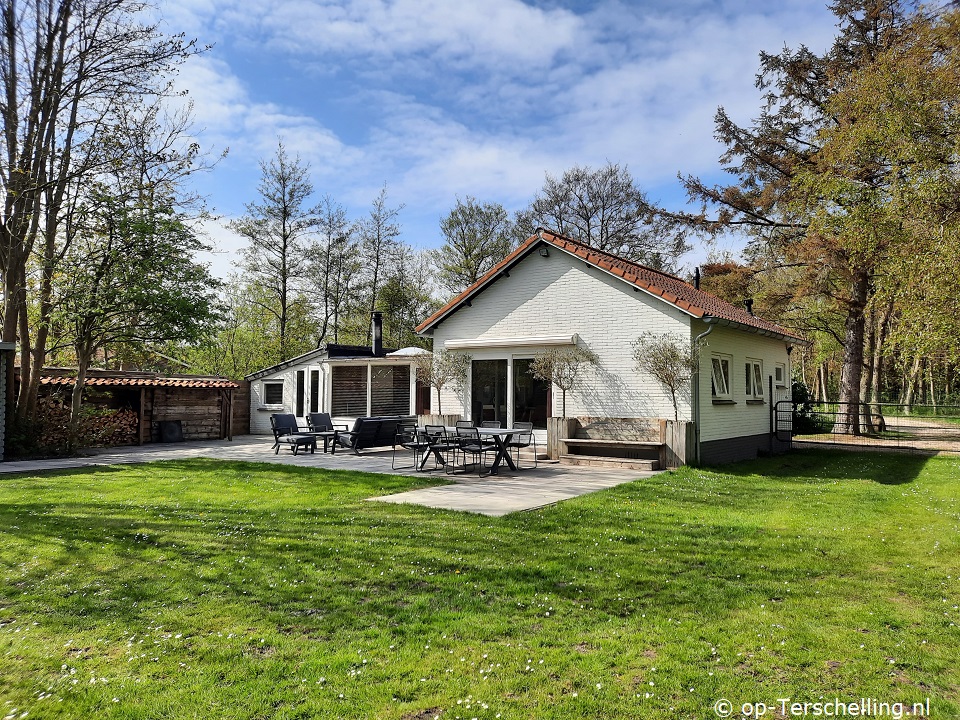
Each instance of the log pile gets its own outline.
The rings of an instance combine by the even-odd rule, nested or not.
[[[79,431],[79,446],[84,447],[103,447],[136,444],[138,436],[139,420],[137,412],[128,408],[114,409],[83,407]],[[38,440],[41,447],[52,448],[60,448],[66,445],[70,412],[69,405],[57,396],[38,398],[38,417],[42,418],[42,426]]]

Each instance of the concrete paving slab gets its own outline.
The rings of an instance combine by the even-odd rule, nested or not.
[[[495,476],[444,475],[440,472],[423,473],[410,469],[391,470],[392,450],[369,451],[360,456],[349,453],[301,453],[295,456],[284,447],[279,454],[272,453],[272,437],[248,435],[226,440],[155,444],[95,450],[88,457],[0,462],[0,474],[23,473],[170,460],[201,458],[273,463],[294,466],[393,474],[421,477],[440,476],[451,483],[368,499],[377,502],[403,503],[496,516],[539,508],[582,495],[651,476],[658,473],[621,469],[575,467],[542,461],[538,468],[526,468],[513,472],[505,469]]]

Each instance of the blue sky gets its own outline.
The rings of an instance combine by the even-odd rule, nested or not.
[[[229,155],[195,183],[222,219],[205,227],[220,251],[211,257],[214,273],[225,275],[242,242],[222,226],[244,212],[244,203],[255,200],[260,160],[274,154],[278,138],[310,164],[317,199],[328,193],[354,217],[362,216],[385,183],[392,206],[405,205],[400,215],[404,241],[419,249],[441,245],[439,222],[460,196],[499,202],[512,211],[526,206],[549,173],[557,175],[576,164],[598,167],[608,160],[626,165],[649,197],[675,209],[685,202],[676,178],[678,171],[722,181],[717,159],[722,149],[713,138],[713,116],[720,105],[742,123],[755,116],[761,104],[754,82],[759,53],[804,43],[816,50],[826,48],[835,32],[834,19],[820,0],[670,0],[628,1],[548,0],[273,0],[262,4],[241,0],[166,0],[160,7],[168,32],[183,32],[215,47],[186,64],[177,81],[193,101],[198,139],[213,154],[229,147]],[[698,247],[686,260],[689,265],[702,260],[707,250]],[[717,249],[737,249],[733,239]]]

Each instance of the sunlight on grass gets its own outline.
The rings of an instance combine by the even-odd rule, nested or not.
[[[933,717],[960,716],[958,557],[960,550],[959,461],[874,454],[801,453],[711,471],[685,468],[534,512],[496,518],[363,500],[432,482],[426,479],[199,460],[0,479],[0,716],[156,718],[442,718],[713,717],[713,701],[725,697],[736,705],[785,697],[812,702],[822,697],[930,703]]]

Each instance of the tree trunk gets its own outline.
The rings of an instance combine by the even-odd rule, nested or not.
[[[880,390],[882,382],[884,359],[883,352],[895,303],[891,300],[885,308],[879,320],[876,332],[876,342],[873,348],[870,393],[870,399],[872,403],[871,412],[874,416],[874,423],[875,429],[882,432],[886,429],[885,421],[881,405]]]
[[[903,398],[901,403],[905,414],[911,414],[914,398],[914,391],[916,383],[921,367],[921,358],[918,354],[914,359],[913,365],[910,371],[905,377]]]
[[[848,302],[843,352],[843,364],[839,402],[840,406],[835,427],[835,433],[860,435],[860,396],[864,354],[865,320],[864,311],[867,303],[869,287],[869,274],[863,270],[855,274]]]
[[[874,400],[871,394],[873,386],[873,374],[875,369],[872,360],[875,354],[878,340],[877,336],[876,315],[876,307],[871,307],[868,327],[865,339],[865,352],[872,362],[864,363],[864,371],[861,378],[861,385],[860,394],[863,401],[861,406],[862,424],[868,433],[875,435],[876,431],[873,420],[873,406],[870,401]]]
[[[79,434],[80,414],[82,406],[82,394],[89,363],[88,359],[82,356],[84,353],[78,353],[78,370],[76,380],[71,395],[71,407],[68,431],[68,453],[73,454],[79,446]]]

